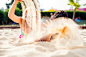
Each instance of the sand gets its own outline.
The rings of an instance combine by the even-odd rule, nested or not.
[[[79,48],[71,50],[63,49],[56,49],[52,43],[48,42],[36,42],[32,44],[27,44],[19,43],[15,43],[20,39],[18,38],[20,34],[20,29],[0,29],[0,57],[86,57],[86,48]],[[82,29],[84,30],[79,30],[81,31],[81,35],[83,39],[84,46],[86,46],[86,29]]]

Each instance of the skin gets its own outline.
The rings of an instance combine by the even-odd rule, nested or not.
[[[54,18],[54,17],[52,13],[50,13],[52,21]]]
[[[9,18],[13,21],[20,24],[20,27],[22,27],[22,19],[23,21],[22,17],[17,16],[13,13],[15,13],[15,10],[17,3],[23,1],[21,0],[14,0],[14,1],[11,8],[10,9],[8,15]]]
[[[20,24],[21,30],[23,30],[22,27],[23,29],[23,25],[22,21],[25,21],[27,19],[21,19],[23,18],[15,15],[15,10],[16,6],[18,3],[19,2],[23,1],[21,0],[14,0],[14,1],[11,8],[10,9],[8,15],[9,18],[13,21]],[[25,15],[27,15],[27,11],[26,10]],[[31,1],[33,0],[29,0]],[[28,27],[28,29],[29,29],[29,28]],[[29,34],[29,31],[28,32]]]
[[[50,42],[50,41],[52,34],[50,34],[45,38],[43,38],[35,40],[35,42],[42,41],[46,41]],[[44,23],[44,24],[46,27],[51,23],[53,22],[51,20],[47,21],[46,19],[46,22],[47,24]]]

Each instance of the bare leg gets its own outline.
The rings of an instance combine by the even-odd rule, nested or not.
[[[36,42],[43,41],[48,41],[49,42],[52,35],[50,34],[45,38],[43,38],[39,40],[34,41]]]

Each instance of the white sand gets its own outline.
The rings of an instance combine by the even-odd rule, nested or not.
[[[26,44],[20,43],[16,43],[17,39],[18,40],[20,39],[18,38],[20,34],[20,29],[0,29],[0,57],[86,57],[86,48],[79,48],[71,50],[61,49],[57,50],[52,43],[46,42],[37,42],[33,44],[28,45]],[[85,42],[86,44],[86,30],[81,30],[81,34],[83,39],[83,41],[85,45],[86,46]]]

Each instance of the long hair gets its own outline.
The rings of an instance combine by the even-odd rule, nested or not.
[[[55,12],[54,15],[54,19],[61,17],[68,17],[67,13],[63,11],[59,11],[61,12]]]

